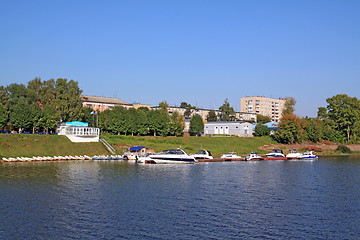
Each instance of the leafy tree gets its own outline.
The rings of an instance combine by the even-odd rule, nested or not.
[[[297,116],[293,114],[287,114],[282,117],[282,118],[279,124],[279,129],[276,131],[274,136],[275,140],[281,143],[301,143],[304,138],[304,131],[305,123]]]
[[[140,108],[136,111],[138,111],[137,128],[138,128],[137,130],[139,135],[143,135],[147,134],[148,128],[148,121],[147,114],[149,111],[149,109],[148,108],[142,109]]]
[[[293,114],[295,112],[295,108],[294,107],[296,103],[296,102],[295,98],[291,97],[286,97],[285,100],[284,108],[282,112],[283,115],[289,114]]]
[[[159,103],[159,108],[163,110],[168,111],[169,107],[169,104],[165,101],[163,101]]]
[[[36,101],[41,105],[50,105],[55,108],[55,100],[56,94],[55,83],[54,79],[51,79],[47,81],[42,82],[40,78],[36,78],[28,82],[27,88],[33,91],[36,95]]]
[[[35,92],[31,90],[26,88],[27,87],[23,84],[19,84],[13,83],[6,87],[7,93],[7,99],[8,99],[7,103],[10,111],[12,111],[15,106],[20,102],[22,103],[20,104],[29,104],[27,105],[33,104],[36,100],[36,96]]]
[[[254,135],[257,136],[265,136],[270,134],[270,128],[265,125],[258,123],[255,127],[255,131]]]
[[[25,99],[20,99],[16,104],[12,106],[12,110],[10,113],[10,123],[14,128],[25,129],[30,129],[34,127],[35,123],[38,119],[39,113],[39,106],[37,105],[29,105],[26,101]]]
[[[6,106],[8,101],[8,93],[7,89],[3,86],[0,86],[0,104],[3,104],[1,105]]]
[[[303,120],[305,124],[305,129],[304,127],[305,132],[304,133],[305,139],[306,139],[315,143],[316,142],[320,141],[323,137],[323,123],[320,119],[314,118],[316,119],[306,118],[305,118],[301,120]]]
[[[181,108],[187,108],[188,106],[192,106],[191,105],[185,102],[181,102],[180,107]]]
[[[168,133],[169,119],[169,115],[166,111],[162,110],[150,110],[148,116],[148,121],[149,129],[154,135],[155,136],[159,135],[162,136],[166,136]]]
[[[48,134],[49,130],[55,130],[57,126],[56,111],[56,110],[49,105],[47,105],[41,110],[40,109],[37,121],[34,125],[34,127],[44,129]]]
[[[204,125],[202,117],[198,114],[194,114],[190,121],[190,131],[192,134],[196,134],[200,133],[204,131]]]
[[[176,112],[175,112],[171,115],[170,120],[169,131],[170,135],[178,136],[182,135],[185,125],[185,121],[184,117]]]
[[[221,118],[222,121],[234,121],[235,119],[235,111],[232,106],[231,108],[229,101],[228,103],[228,99],[226,99],[223,105],[219,107],[219,111],[220,110],[222,115]]]
[[[271,122],[271,118],[270,117],[259,114],[257,116],[257,122],[258,124],[262,124],[266,123]]]
[[[72,80],[68,81],[65,79],[60,78],[56,80],[55,87],[56,92],[55,101],[57,111],[59,116],[62,121],[77,121],[83,119],[82,104],[82,100],[80,96],[82,92],[78,86],[78,82]]]
[[[215,111],[216,110],[210,110],[207,116],[207,121],[210,122],[218,121],[218,117]]]
[[[352,98],[345,94],[340,94],[333,97],[326,99],[328,104],[326,108],[327,110],[326,114],[323,108],[319,108],[320,116],[327,117],[326,124],[340,132],[345,136],[348,142],[353,138],[356,137],[360,130],[359,128],[360,124],[359,122],[360,114],[360,101],[354,97]]]
[[[2,129],[8,124],[9,118],[9,113],[7,109],[4,105],[0,103],[0,129]]]

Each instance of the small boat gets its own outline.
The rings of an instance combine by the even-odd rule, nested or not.
[[[265,159],[259,155],[257,155],[259,154],[255,152],[251,152],[248,156],[245,157],[245,160],[248,161],[257,161]]]
[[[304,153],[299,156],[298,159],[312,160],[317,159],[318,159],[318,156],[313,154],[312,151],[308,151]]]
[[[213,156],[212,156],[210,151],[204,150],[200,150],[195,154],[189,156],[191,156],[195,158],[196,160],[201,159],[213,159]]]
[[[284,155],[282,150],[280,149],[272,149],[274,150],[270,153],[269,153],[265,155],[269,158],[281,158],[279,157],[283,158],[286,156]]]
[[[225,159],[241,159],[242,157],[237,155],[237,153],[235,152],[229,152],[227,153],[222,155],[220,158]]]
[[[297,152],[297,150],[295,149],[291,149],[287,155],[285,156],[289,159],[295,159],[299,158],[300,155],[301,157],[301,153]]]
[[[155,164],[162,163],[195,163],[196,161],[194,157],[193,156],[189,156],[185,151],[179,148],[178,149],[164,150],[163,152],[156,154],[150,154],[147,156],[143,157],[139,157],[137,161],[139,163],[157,163]]]

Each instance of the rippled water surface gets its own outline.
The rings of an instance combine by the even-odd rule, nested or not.
[[[0,164],[0,239],[258,239],[360,239],[360,159],[336,158],[327,158],[312,162],[296,161],[281,161],[202,163],[190,165],[140,165],[123,162],[49,162]]]

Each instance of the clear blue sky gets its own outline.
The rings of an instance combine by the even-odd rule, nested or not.
[[[246,96],[293,97],[297,100],[296,113],[301,116],[316,116],[318,106],[326,106],[326,98],[343,93],[360,99],[360,1],[339,0],[257,1],[166,0],[90,1],[15,1],[2,1],[0,9],[0,84],[5,86],[11,83],[25,83],[39,76],[44,80],[61,77],[78,81],[83,93],[89,95],[116,97],[126,101],[155,105],[164,100],[173,105],[179,105],[183,101],[205,108],[218,108],[227,97],[236,110],[240,110],[240,98]]]

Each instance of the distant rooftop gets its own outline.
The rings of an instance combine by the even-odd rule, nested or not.
[[[117,98],[111,97],[101,97],[95,96],[81,95],[82,99],[86,102],[101,103],[111,104],[120,105],[133,105]]]

